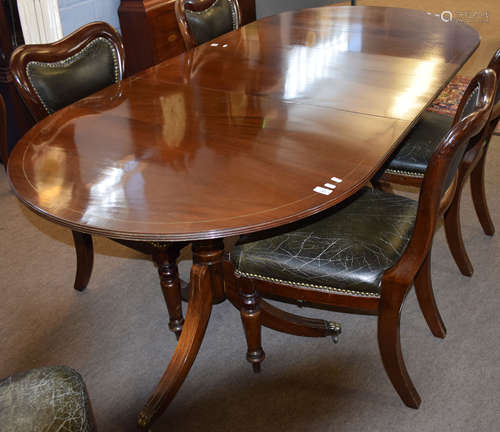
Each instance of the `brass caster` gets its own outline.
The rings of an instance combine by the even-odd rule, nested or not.
[[[151,422],[151,415],[148,414],[143,411],[141,411],[138,417],[137,424],[140,430],[150,431],[149,427]]]
[[[342,331],[341,324],[334,321],[329,321],[327,325],[329,335],[331,336],[333,343],[337,344],[339,341],[339,335],[340,335]]]

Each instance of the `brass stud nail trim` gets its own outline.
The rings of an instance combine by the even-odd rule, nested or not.
[[[275,278],[268,277],[256,274],[246,273],[235,269],[235,275],[240,277],[244,277],[257,279],[265,281],[276,282],[282,284],[303,287],[307,287],[322,291],[335,292],[344,294],[348,294],[357,296],[373,298],[380,298],[380,295],[376,293],[368,293],[351,290],[342,289],[328,286],[311,284],[288,281]]]
[[[389,168],[385,170],[385,173],[399,175],[416,178],[423,178],[425,174],[421,173],[408,171],[403,170],[391,169]]]

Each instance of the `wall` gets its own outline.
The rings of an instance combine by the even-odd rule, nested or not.
[[[330,5],[334,3],[341,3],[345,5],[350,5],[350,1],[336,0],[256,0],[256,6],[257,18],[263,17],[280,13],[286,11]]]
[[[119,30],[119,23],[117,11],[120,4],[120,0],[59,0],[60,12],[64,36],[68,34],[79,27],[89,22],[100,20],[105,21],[109,23]],[[338,2],[342,0],[256,0],[257,17],[261,17],[278,13],[287,10],[292,10],[301,9],[307,7],[314,7],[326,5]],[[349,4],[348,1],[343,4]]]
[[[120,31],[117,11],[120,4],[120,0],[59,0],[59,4],[63,33],[65,36],[83,25],[93,21],[106,21]]]

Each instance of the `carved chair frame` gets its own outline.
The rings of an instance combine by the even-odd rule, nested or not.
[[[23,45],[19,47],[13,52],[10,62],[10,67],[15,80],[16,88],[36,121],[39,121],[49,115],[48,111],[45,109],[43,101],[38,97],[36,89],[33,86],[28,75],[27,67],[30,62],[38,62],[51,63],[60,62],[77,55],[94,40],[98,38],[103,38],[109,41],[116,48],[117,62],[119,69],[117,72],[119,81],[124,76],[125,70],[125,51],[121,37],[115,29],[108,24],[103,22],[93,22],[82,27],[61,40],[48,44],[43,44]]]
[[[305,304],[336,311],[359,314],[378,315],[378,341],[384,367],[394,387],[406,405],[418,409],[421,400],[406,370],[400,344],[399,330],[401,307],[413,283],[421,310],[433,335],[440,338],[446,337],[446,329],[436,304],[432,288],[430,268],[430,254],[438,217],[447,211],[455,196],[459,177],[457,165],[462,162],[455,157],[463,157],[471,140],[478,135],[482,136],[487,127],[496,91],[497,81],[495,72],[490,69],[481,72],[474,78],[465,93],[467,99],[475,88],[479,87],[480,96],[474,112],[457,122],[443,139],[431,160],[422,184],[413,234],[407,247],[398,262],[383,273],[380,297],[343,294],[314,290],[235,275],[233,265],[229,262],[225,263],[226,294],[232,303],[240,310],[248,345],[247,358],[257,372],[265,355],[262,349],[260,330],[262,325],[290,334],[316,337],[332,335],[325,321],[306,318],[283,312],[280,320],[270,316],[268,304],[259,297],[280,299],[301,305]],[[455,170],[451,184],[444,191],[447,175]]]
[[[6,111],[5,103],[3,98],[0,94],[0,155],[6,171],[7,167],[8,155],[7,132]]]
[[[59,62],[77,55],[94,40],[101,38],[108,40],[116,49],[118,69],[118,81],[125,75],[125,52],[121,37],[115,29],[105,22],[94,22],[84,26],[59,41],[49,44],[27,45],[18,47],[11,56],[11,68],[17,89],[36,121],[40,121],[49,115],[32,84],[27,73],[27,65],[31,62]],[[184,320],[182,312],[181,299],[181,289],[177,265],[177,259],[186,242],[169,243],[165,242],[145,242],[120,240],[112,239],[126,246],[143,253],[151,255],[158,268],[162,290],[169,314],[169,327],[175,334],[179,338]],[[90,234],[76,231],[72,231],[77,259],[77,267],[74,288],[79,291],[83,291],[87,287],[93,267],[93,242]],[[102,102],[103,106],[109,107],[120,104],[123,96],[121,84],[119,83],[102,94],[96,96],[92,95],[83,100],[76,102],[81,105],[88,103],[94,107]],[[61,121],[68,122],[70,114],[68,116],[51,118],[47,120],[50,124]]]
[[[446,235],[450,250],[461,273],[468,277],[473,275],[473,267],[467,254],[462,235],[460,219],[460,204],[463,186],[470,175],[471,193],[475,210],[481,225],[485,233],[491,236],[496,232],[487,204],[484,181],[486,156],[491,138],[497,124],[500,119],[500,101],[496,100],[482,138],[474,145],[468,148],[459,171],[457,190],[453,202],[445,216],[444,223]],[[391,190],[387,183],[422,187],[423,176],[402,175],[386,172],[377,181],[376,186],[386,190]],[[495,71],[500,83],[500,49],[498,49],[490,61],[487,67]],[[454,126],[458,120],[458,116],[466,99],[462,98],[453,122]]]

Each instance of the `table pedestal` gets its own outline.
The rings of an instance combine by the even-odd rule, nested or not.
[[[211,312],[213,301],[218,302],[224,300],[224,282],[223,261],[224,245],[221,239],[194,242],[192,247],[193,255],[193,263],[190,279],[190,298],[183,328],[177,346],[170,362],[154,392],[139,415],[138,420],[139,429],[147,430],[154,419],[161,415],[175,396],[186,377],[196,357],[204,335]]]

